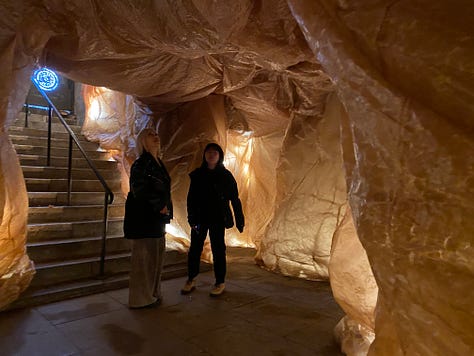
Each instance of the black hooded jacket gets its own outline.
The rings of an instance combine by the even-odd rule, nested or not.
[[[244,219],[241,202],[239,198],[237,184],[231,172],[226,169],[222,164],[223,158],[223,153],[221,148],[215,144],[210,145],[215,145],[220,155],[220,159],[215,169],[209,169],[203,156],[203,165],[190,173],[191,182],[187,198],[187,203],[188,221],[191,226],[202,224],[223,224],[226,228],[230,228],[234,226],[234,221],[230,207],[228,202],[231,202],[235,217],[235,226],[243,228],[245,224]]]
[[[169,223],[173,216],[173,209],[171,201],[171,180],[169,175],[161,160],[158,163],[153,156],[145,150],[142,155],[133,163],[130,173],[130,191],[128,195],[125,208],[124,229],[125,238],[131,239],[142,238],[154,238],[163,237],[165,232],[165,224]],[[159,212],[165,207],[168,207],[169,214],[165,215]]]

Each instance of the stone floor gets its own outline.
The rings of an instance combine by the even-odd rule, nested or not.
[[[334,300],[328,283],[312,282],[286,277],[265,271],[253,263],[253,250],[233,248],[229,250],[226,292],[220,298],[211,298],[208,293],[213,282],[212,272],[205,272],[199,276],[197,290],[187,297],[179,294],[184,278],[164,281],[162,286],[164,298],[162,305],[156,308],[133,310],[127,309],[128,288],[49,304],[34,308],[0,313],[0,354],[4,356],[17,355],[31,356],[82,355],[255,355],[342,355],[333,339],[333,328],[344,314]]]

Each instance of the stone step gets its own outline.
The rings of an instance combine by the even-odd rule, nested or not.
[[[103,225],[103,219],[92,221],[79,221],[55,223],[29,223],[27,227],[27,241],[30,242],[49,241],[55,239],[64,239],[81,237],[100,236],[102,235]],[[110,235],[118,235],[123,234],[123,218],[109,218],[108,222],[107,233]]]
[[[36,274],[31,284],[32,288],[36,289],[70,281],[88,278],[93,278],[99,274],[100,266],[100,257],[98,252],[97,256],[60,261],[40,263],[36,263]],[[130,260],[131,252],[126,253],[115,253],[107,254],[105,261],[104,269],[105,275],[114,275],[130,271]],[[187,255],[178,253],[175,251],[166,251],[164,265],[164,271],[172,267],[172,269],[178,266],[185,269],[186,265]]]
[[[68,171],[67,167],[30,166],[26,165],[22,165],[23,174],[25,178],[67,178]],[[91,179],[89,180],[97,179],[95,173],[88,167],[86,168],[72,168],[72,175],[73,179]],[[96,167],[101,175],[106,181],[110,179],[116,178],[120,178],[120,174],[116,168],[112,169],[109,168],[103,169]]]
[[[45,114],[46,115],[42,115],[33,113],[29,113],[28,118],[28,124],[33,122],[38,123],[43,123],[47,124],[48,120],[48,115],[46,111]],[[23,110],[17,117],[13,123],[12,126],[19,126],[23,127],[25,123],[25,113]],[[65,121],[70,125],[76,125],[77,123],[77,119],[75,118],[68,118],[64,117]],[[55,113],[53,114],[53,123],[55,119],[57,122],[58,120]]]
[[[47,146],[20,145],[14,144],[15,149],[17,154],[32,155],[47,156]],[[97,151],[97,147],[93,150],[86,150],[86,154],[90,159],[103,160],[108,160],[111,156],[110,152],[102,151]],[[50,151],[50,155],[56,157],[69,157],[69,148],[57,148],[52,146]],[[81,151],[77,149],[77,145],[73,144],[74,148],[76,148],[72,150],[72,158],[79,158],[83,159],[84,156]]]
[[[31,120],[29,116],[28,121],[28,127],[26,128],[34,129],[47,130],[48,127],[47,116],[45,121]],[[52,131],[63,132],[67,132],[64,126],[55,115],[53,115],[51,127]],[[25,128],[25,121],[23,116],[23,119],[16,119],[13,123],[11,127]],[[81,133],[82,126],[74,124],[69,124],[69,126],[75,133]]]
[[[55,192],[60,191],[67,192],[68,180],[66,179],[58,179],[36,178],[25,178],[25,180],[28,192]],[[104,187],[98,179],[92,180],[78,180],[72,179],[72,187],[71,191],[76,192],[105,192]],[[106,180],[108,187],[113,191],[120,191],[121,182],[118,178],[113,180]]]
[[[62,283],[89,278],[99,275],[100,265],[100,259],[98,254],[97,256],[77,259],[70,259],[66,261],[60,261],[35,264],[36,269],[36,273],[30,286],[35,289]],[[120,273],[129,272],[130,268],[130,253],[121,253],[117,254],[111,254],[107,255],[104,270],[106,275],[112,275]]]
[[[124,273],[120,273],[102,278],[95,277],[63,283],[57,283],[53,285],[40,288],[30,286],[25,292],[21,294],[20,298],[9,306],[8,310],[35,306],[39,305],[87,295],[92,294],[99,293],[111,290],[124,288],[128,287],[129,276],[128,272]],[[165,263],[162,273],[162,280],[183,277],[187,275],[186,254],[183,257],[184,262],[176,264],[168,264],[167,261],[169,254],[175,251],[167,251],[165,255]],[[209,270],[211,266],[201,262],[201,271]]]
[[[57,284],[49,287],[37,288],[29,287],[20,296],[20,298],[13,303],[9,305],[7,310],[17,309],[36,306],[40,305],[64,300],[112,290],[124,288],[128,287],[129,276],[127,272],[104,278],[93,278]]]
[[[31,145],[36,146],[47,147],[47,137],[35,137],[24,135],[18,135],[10,134],[9,136],[11,140],[14,145]],[[51,147],[56,148],[64,148],[68,149],[69,145],[69,139],[63,139],[51,138]],[[80,139],[81,146],[87,151],[94,151],[98,149],[99,145],[95,142],[91,142]],[[77,146],[74,142],[73,146],[73,150],[78,150]]]
[[[28,194],[30,207],[36,206],[55,205],[67,205],[67,192],[33,192],[29,191]],[[89,205],[104,204],[104,192],[71,192],[71,205]],[[125,199],[122,193],[119,191],[114,193],[114,204],[125,204]]]
[[[175,250],[168,249],[166,250],[165,261],[165,266],[170,266],[175,265],[186,264],[187,266],[187,253],[180,252]]]
[[[90,220],[95,221],[101,219],[104,213],[104,207],[101,205],[89,205],[87,206],[61,206],[29,207],[28,220],[28,224],[60,222],[59,223],[80,221],[84,222]],[[124,217],[124,205],[122,204],[118,205],[114,204],[109,206],[108,211],[108,215],[109,219]]]
[[[29,155],[19,154],[20,165],[31,166],[46,166],[47,160],[47,156],[37,155]],[[97,169],[115,169],[116,163],[115,161],[111,161],[103,160],[92,159],[93,163]],[[50,156],[50,166],[55,167],[67,167],[68,163],[68,157],[60,157]],[[87,161],[83,158],[72,158],[72,167],[77,168],[89,168]]]
[[[27,128],[21,127],[11,126],[8,131],[10,135],[19,135],[33,137],[41,137],[48,138],[48,133],[47,129]],[[69,134],[65,130],[60,132],[56,131],[52,131],[51,137],[56,139],[69,140]],[[80,132],[76,132],[73,130],[75,132],[78,139],[83,142],[88,142],[85,137],[80,134]]]
[[[101,254],[102,237],[90,237],[66,239],[27,243],[27,251],[28,255],[36,264],[54,261],[62,261],[72,259],[77,259],[97,256]],[[131,241],[126,239],[121,235],[107,236],[106,241],[106,254],[113,254],[130,252],[131,246]]]
[[[102,237],[90,237],[67,239],[47,241],[32,243],[27,243],[27,251],[29,258],[37,264],[41,263],[58,262],[64,262],[67,260],[76,260],[84,258],[90,258],[100,256],[101,251]],[[108,235],[106,239],[106,255],[126,254],[131,252],[132,241],[124,238],[123,235]],[[187,263],[187,259],[183,257],[183,253],[173,250],[167,250],[166,257],[166,264],[171,265],[183,263]]]

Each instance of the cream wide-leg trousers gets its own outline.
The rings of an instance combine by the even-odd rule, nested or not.
[[[129,287],[129,307],[134,308],[144,307],[153,303],[162,298],[161,291],[161,273],[163,268],[165,245],[166,247],[165,237],[160,238],[150,238],[136,239],[132,240],[132,246],[131,267]]]

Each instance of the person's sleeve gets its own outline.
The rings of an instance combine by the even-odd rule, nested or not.
[[[229,172],[230,193],[229,197],[233,208],[236,225],[240,232],[241,231],[245,225],[245,221],[243,213],[241,201],[240,202],[237,184],[232,174]]]
[[[187,205],[188,223],[192,226],[196,225],[198,223],[197,218],[197,186],[196,181],[190,174],[190,185],[187,197]]]

